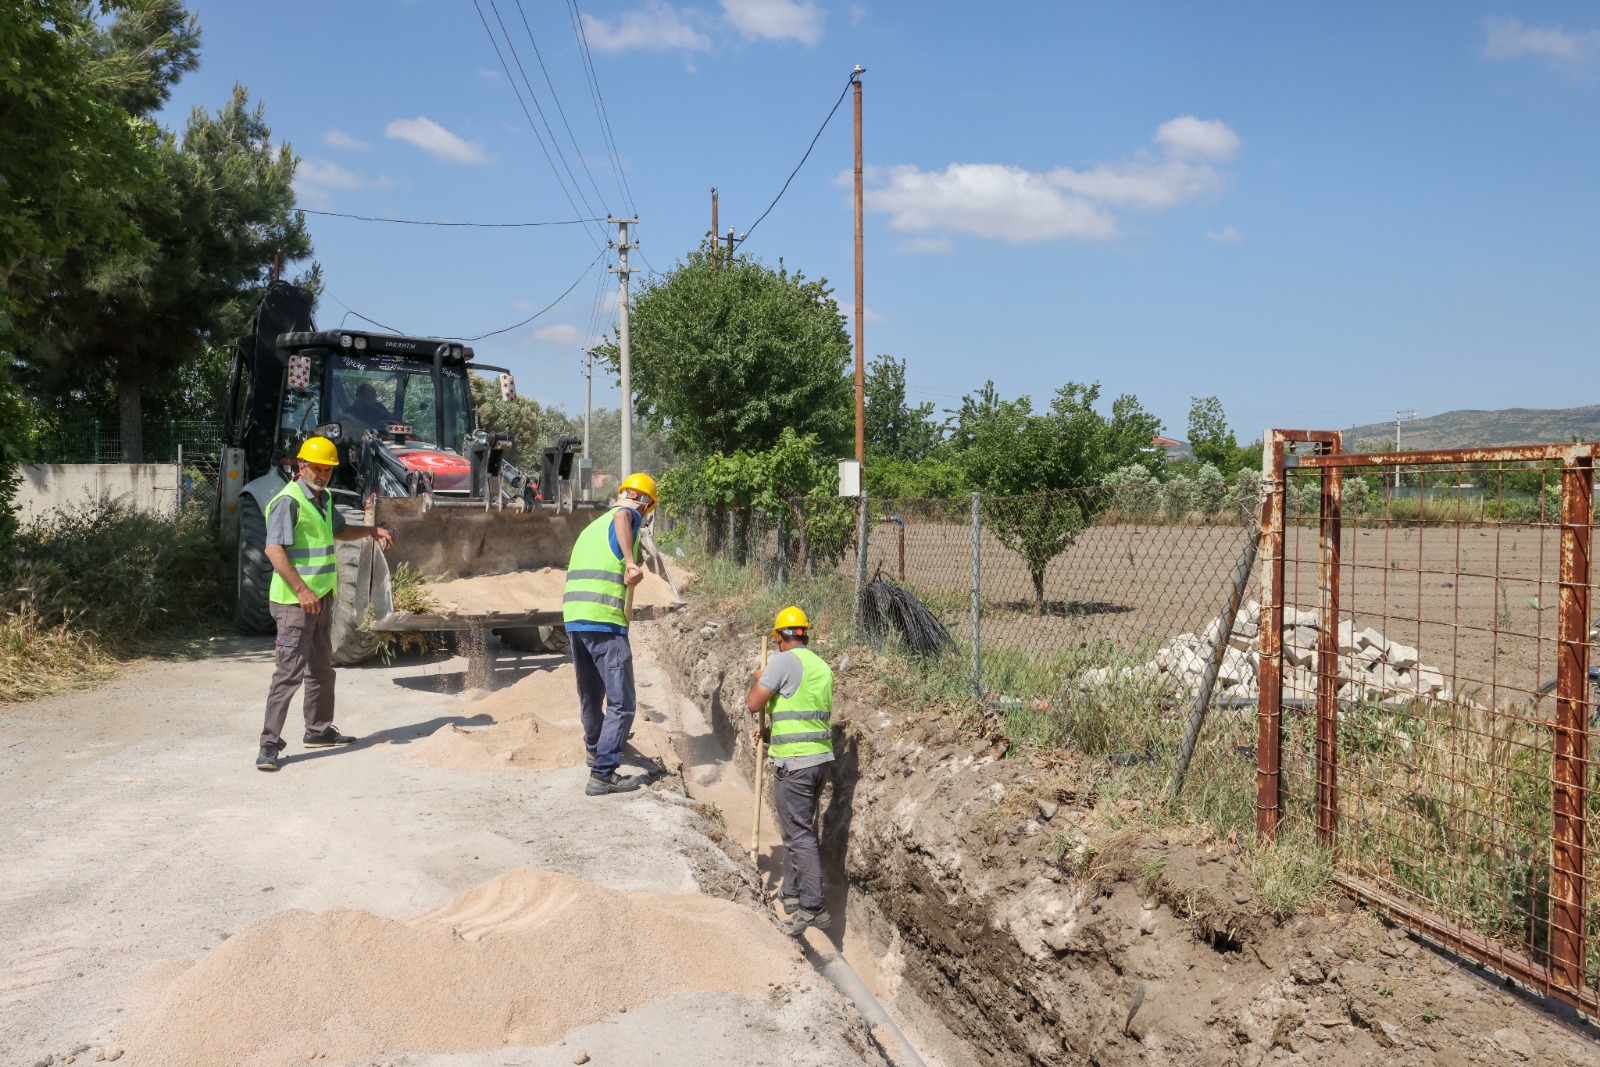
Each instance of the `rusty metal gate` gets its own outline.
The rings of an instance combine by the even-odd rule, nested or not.
[[[1429,452],[1345,454],[1340,433],[1274,430],[1267,435],[1261,548],[1263,589],[1257,787],[1257,831],[1266,838],[1328,851],[1337,885],[1431,940],[1593,1016],[1600,1016],[1600,790],[1594,758],[1597,682],[1590,677],[1594,445],[1528,446]]]

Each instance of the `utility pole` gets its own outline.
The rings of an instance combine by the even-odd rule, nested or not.
[[[1396,418],[1395,452],[1401,451],[1401,432],[1402,420],[1409,421],[1417,417],[1417,412],[1413,410],[1397,410]],[[1394,475],[1394,487],[1396,491],[1400,488],[1400,467],[1396,465]]]
[[[864,310],[863,195],[862,108],[862,90],[861,75],[866,71],[857,64],[852,75],[854,119],[854,212],[855,234],[854,254],[855,262],[855,379],[856,387],[855,410],[855,456],[858,466],[864,467],[864,386],[865,382],[863,336]]]
[[[610,244],[619,252],[619,266],[611,269],[619,274],[619,295],[620,411],[620,447],[621,451],[619,479],[634,473],[632,443],[633,400],[631,390],[631,363],[629,313],[629,277],[632,272],[628,266],[628,251],[639,246],[628,241],[628,227],[638,222],[637,216],[630,219],[614,219],[608,214],[607,221],[618,225],[618,239]]]
[[[727,256],[726,265],[731,266],[733,262],[735,243],[735,231],[733,226],[730,226],[727,231],[726,239],[727,245]]]
[[[584,375],[586,379],[585,394],[585,407],[582,458],[592,466],[590,443],[592,392],[592,381],[593,349],[585,351],[585,364]],[[586,502],[591,499],[590,478],[585,478],[583,486],[583,498]]]
[[[717,241],[719,230],[718,203],[718,191],[716,187],[711,187],[711,232],[713,257],[713,264],[719,264],[720,260]]]

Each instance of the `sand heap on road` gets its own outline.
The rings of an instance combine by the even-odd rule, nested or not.
[[[542,770],[575,766],[583,760],[584,741],[571,662],[534,671],[507,688],[493,692],[469,705],[471,712],[483,718],[483,726],[447,726],[407,746],[405,751],[414,762],[450,770],[488,771],[503,770]],[[679,763],[664,728],[642,713],[635,718],[630,750],[671,769]]]
[[[342,908],[316,914],[297,910],[269,916],[246,927],[174,980],[155,1002],[133,1019],[123,1036],[133,1064],[167,1067],[267,1067],[305,1063],[313,1057],[345,1063],[392,1054],[465,1052],[551,1044],[573,1029],[650,1002],[685,993],[717,991],[764,998],[773,984],[819,982],[771,920],[738,904],[697,894],[618,893],[556,872],[514,870],[406,922]]]
[[[506,689],[493,692],[469,706],[475,716],[485,716],[485,725],[464,728],[451,724],[407,746],[414,761],[451,770],[551,769],[575,765],[583,759],[583,740],[571,663],[548,669],[535,670]]]

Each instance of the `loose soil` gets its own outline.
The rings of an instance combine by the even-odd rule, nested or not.
[[[948,1064],[1330,1064],[1593,1063],[1600,1052],[1593,1027],[1570,1024],[1331,893],[1286,922],[1275,918],[1258,898],[1245,841],[1217,839],[1200,826],[1160,827],[1141,820],[1138,799],[1100,791],[1112,776],[1103,763],[1007,757],[1004,739],[951,718],[889,706],[871,654],[856,648],[835,687],[839,762],[822,818],[825,862],[836,922],[827,937],[850,954],[852,941],[869,943],[879,997],[906,1020],[914,1041]],[[758,637],[725,618],[695,612],[671,622],[677,633],[667,646],[675,687],[707,708],[717,731],[739,747],[731,766],[752,765],[740,707]],[[947,1036],[942,1042],[914,1024],[919,1014]]]
[[[424,589],[437,603],[437,613],[452,615],[475,615],[540,611],[560,612],[567,572],[560,568],[537,569],[424,583]],[[663,608],[676,602],[671,589],[663,579],[646,570],[645,578],[634,589],[635,608]]]
[[[1540,682],[1554,677],[1560,532],[1531,526],[1441,526],[1343,529],[1341,539],[1341,615],[1419,650],[1423,661],[1441,670],[1455,692],[1476,692],[1480,704],[1523,703]],[[1045,615],[1033,613],[1034,588],[1022,559],[985,529],[980,547],[983,644],[986,652],[1009,646],[1040,653],[1105,641],[1138,655],[1182,632],[1198,632],[1221,611],[1246,531],[1236,526],[1144,526],[1128,524],[1091,527],[1045,570]],[[934,593],[933,606],[952,631],[971,638],[972,539],[970,526],[911,521],[905,531],[905,577],[916,590]],[[1296,524],[1285,532],[1285,605],[1309,611],[1318,609],[1318,530]],[[868,574],[897,572],[897,529],[875,524],[869,543]],[[853,576],[856,554],[850,550],[839,567]],[[1259,599],[1259,564],[1248,595]]]
[[[790,941],[754,910],[696,893],[627,895],[553,872],[517,869],[410,920],[398,921],[362,911],[281,912],[249,925],[180,976],[125,1029],[130,1063],[166,1067],[210,1067],[220,1062],[241,1067],[322,1060],[357,1062],[398,1052],[463,1052],[549,1044],[582,1025],[680,994],[716,991],[763,999],[776,987],[793,993],[818,989],[821,979],[798,959]]]

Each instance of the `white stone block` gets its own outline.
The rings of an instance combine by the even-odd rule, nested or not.
[[[1384,635],[1372,628],[1368,627],[1356,634],[1355,639],[1358,648],[1373,647],[1383,650],[1387,649],[1388,642]]]
[[[1404,669],[1413,667],[1419,662],[1418,649],[1392,641],[1385,651],[1385,658],[1389,664],[1397,668]]]

